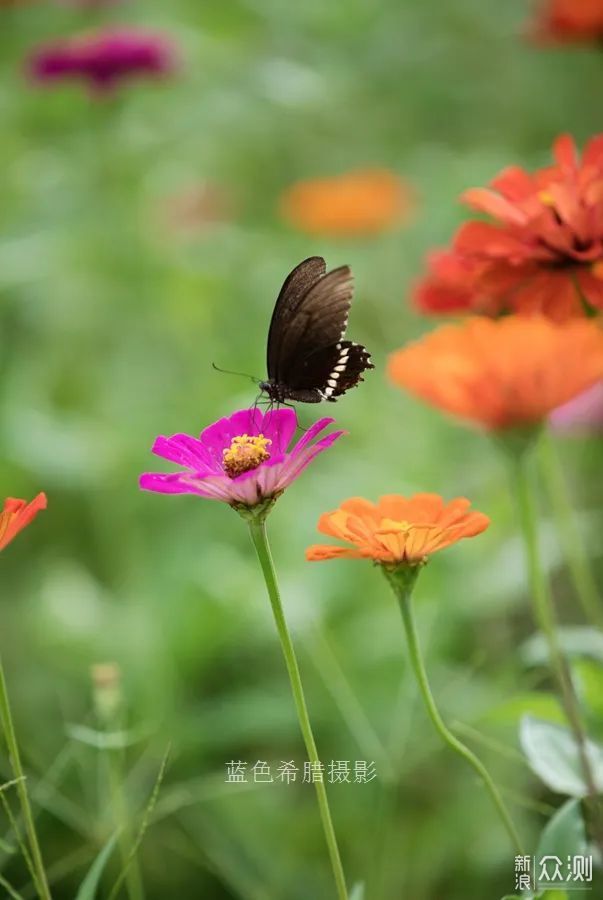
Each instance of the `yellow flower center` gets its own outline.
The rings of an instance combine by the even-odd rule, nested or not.
[[[540,191],[537,196],[540,202],[544,205],[552,207],[555,206],[555,201],[552,195],[549,191],[545,189]]]
[[[270,439],[266,438],[261,434],[256,436],[251,436],[244,434],[233,438],[230,447],[223,450],[223,466],[226,473],[230,478],[234,478],[243,473],[256,468],[263,462],[270,458],[270,454],[266,448],[272,443]]]

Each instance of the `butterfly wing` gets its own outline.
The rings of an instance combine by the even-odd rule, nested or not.
[[[267,345],[267,370],[269,379],[279,382],[279,362],[282,352],[282,342],[288,324],[294,311],[309,291],[326,273],[326,263],[322,257],[315,256],[306,259],[293,269],[287,277],[279,293],[272,316],[269,331]]]
[[[294,386],[299,367],[311,355],[327,346],[334,344],[344,336],[353,295],[353,277],[349,266],[344,266],[326,274],[314,283],[308,291],[289,312],[279,340],[277,362],[277,380],[290,386]]]
[[[365,370],[374,368],[368,352],[364,346],[354,342],[343,340],[317,351],[306,358],[300,366],[294,385],[290,387],[290,399],[308,402],[324,400],[334,402],[348,390],[363,381],[362,374]]]
[[[368,353],[363,346],[344,340],[353,294],[353,277],[349,266],[344,266],[316,278],[304,295],[298,292],[292,303],[288,301],[273,337],[272,367],[268,375],[282,388],[281,393],[288,398],[305,402],[318,402],[323,399],[334,400],[359,382],[363,371],[373,367]],[[319,271],[316,266],[314,276]]]

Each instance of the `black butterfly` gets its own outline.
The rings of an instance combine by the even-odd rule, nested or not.
[[[268,379],[258,385],[274,404],[291,401],[315,403],[325,400],[332,402],[363,380],[362,373],[368,369],[373,369],[369,354],[364,346],[344,339],[353,295],[353,277],[349,266],[343,266],[327,273],[325,261],[322,257],[310,257],[294,268],[285,281],[278,296],[270,324],[267,347],[267,363]]]

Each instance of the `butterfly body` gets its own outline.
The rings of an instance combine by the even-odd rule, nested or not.
[[[272,317],[268,339],[267,356],[268,378],[258,385],[274,404],[290,401],[316,403],[324,400],[334,402],[349,389],[363,380],[362,372],[373,368],[368,351],[361,345],[344,339],[353,295],[353,277],[348,265],[327,273],[324,258],[310,257],[298,265],[287,277],[279,294]]]

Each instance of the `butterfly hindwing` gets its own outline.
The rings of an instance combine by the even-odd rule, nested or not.
[[[309,392],[314,391],[313,401],[327,400],[332,402],[363,380],[362,373],[367,369],[373,368],[368,352],[362,345],[349,341],[343,340],[325,347],[306,358],[300,367],[295,385],[291,387],[290,399],[311,402],[307,398]]]

